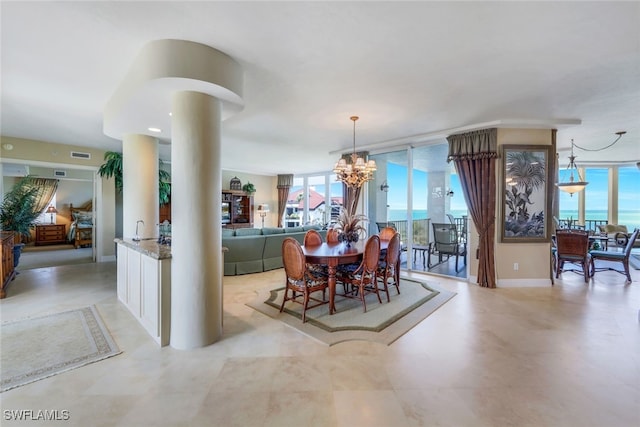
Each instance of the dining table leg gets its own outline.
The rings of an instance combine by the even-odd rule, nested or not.
[[[336,311],[335,306],[336,283],[336,279],[337,263],[331,262],[328,265],[327,273],[328,273],[329,300],[329,314],[332,315]]]

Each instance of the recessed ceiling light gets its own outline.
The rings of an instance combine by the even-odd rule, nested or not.
[[[160,133],[162,132],[161,129],[152,127],[149,127],[148,130],[152,132]]]

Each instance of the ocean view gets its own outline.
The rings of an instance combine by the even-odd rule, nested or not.
[[[406,210],[398,209],[389,209],[388,214],[388,220],[393,221],[406,220]],[[428,218],[428,210],[413,210],[413,220],[424,219]],[[461,217],[468,214],[466,210],[451,210],[450,213],[455,217]]]
[[[618,223],[627,227],[630,233],[635,228],[640,228],[640,210],[620,210],[618,214]],[[607,210],[586,210],[586,220],[607,220]],[[389,209],[389,221],[406,220],[406,210],[398,209]],[[560,219],[569,219],[578,220],[578,210],[560,210]],[[424,219],[428,218],[428,210],[413,210],[413,219]],[[455,217],[461,217],[468,214],[466,210],[451,210],[451,214]]]
[[[640,210],[619,210],[618,215],[618,224],[626,226],[629,232],[631,232],[636,228],[640,228]],[[585,210],[585,220],[607,220],[607,210]],[[578,220],[578,210],[561,210],[559,219],[569,219]]]

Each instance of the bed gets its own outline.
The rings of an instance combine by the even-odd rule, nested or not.
[[[85,246],[92,246],[93,228],[93,215],[92,202],[90,201],[79,207],[75,207],[70,203],[71,220],[72,220],[67,237],[69,242],[73,244],[76,249]]]

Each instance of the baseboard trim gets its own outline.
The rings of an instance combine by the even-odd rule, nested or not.
[[[552,285],[551,279],[499,279],[497,282],[497,287],[502,288],[510,288],[533,287],[548,287]]]
[[[98,262],[111,262],[116,261],[116,257],[115,255],[112,255],[108,256],[103,256],[99,258]]]

